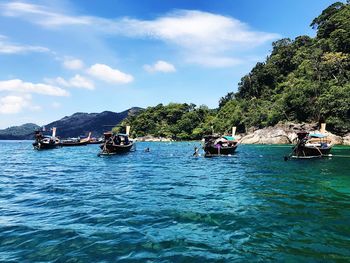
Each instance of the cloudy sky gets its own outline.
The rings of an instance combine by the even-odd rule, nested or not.
[[[220,97],[231,91],[236,91],[239,80],[245,74],[259,61],[263,61],[270,51],[272,42],[283,37],[294,37],[305,34],[313,36],[315,32],[308,26],[313,18],[334,1],[322,0],[234,0],[174,0],[170,1],[160,0],[58,0],[8,1],[0,0],[0,128],[31,122],[41,125],[77,112],[100,112],[106,110],[119,112],[134,106],[144,107],[153,106],[159,103],[180,102],[191,102],[216,107]]]

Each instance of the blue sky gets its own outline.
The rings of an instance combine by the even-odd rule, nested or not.
[[[143,1],[129,0],[70,0],[0,1],[0,128],[32,122],[42,125],[77,112],[100,112],[106,110],[119,112],[134,106],[144,107],[157,105],[158,103],[181,102],[194,103],[198,105],[205,104],[212,108],[217,107],[219,98],[228,92],[237,90],[237,82],[259,61],[263,61],[270,51],[272,42],[283,37],[293,38],[299,35],[316,35],[308,24],[325,8],[334,2],[326,0],[234,0],[211,1],[207,0],[147,0]]]

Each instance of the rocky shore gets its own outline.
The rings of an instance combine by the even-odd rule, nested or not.
[[[318,133],[318,123],[305,123],[301,124],[289,123],[280,123],[273,127],[268,127],[261,129],[251,129],[245,134],[237,134],[236,137],[240,138],[240,142],[243,144],[292,144],[295,140],[297,136],[296,133],[300,131],[308,131]],[[350,132],[343,136],[340,136],[327,132],[328,136],[332,139],[333,143],[339,145],[350,145]],[[149,135],[146,136],[135,138],[136,141],[159,142],[167,142],[174,141],[170,138],[156,137]]]
[[[170,138],[159,137],[156,137],[149,135],[141,137],[139,137],[135,138],[135,141],[146,142],[169,142],[174,140]]]
[[[303,130],[313,132],[318,132],[318,123],[309,124],[303,123],[305,124],[284,123],[280,123],[273,127],[268,127],[261,129],[247,131],[249,133],[238,135],[242,138],[240,140],[242,144],[289,144],[293,143],[297,136],[296,133]],[[334,144],[341,145],[350,145],[350,133],[348,133],[344,136],[340,136],[327,132],[328,136],[330,137]]]

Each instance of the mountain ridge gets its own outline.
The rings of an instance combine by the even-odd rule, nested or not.
[[[76,112],[69,116],[65,116],[62,118],[44,125],[46,131],[50,131],[55,126],[57,129],[56,135],[62,138],[84,136],[91,132],[93,137],[94,136],[98,137],[102,135],[104,131],[112,129],[116,125],[123,121],[126,117],[134,115],[141,111],[143,108],[133,107],[121,112],[105,111],[98,113],[94,113]],[[40,128],[39,125],[32,123],[27,123],[22,125],[9,127],[5,129],[0,130],[0,140],[25,140],[32,139],[34,135],[34,131]]]

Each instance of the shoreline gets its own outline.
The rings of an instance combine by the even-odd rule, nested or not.
[[[297,132],[302,131],[308,131],[311,133],[317,133],[321,132],[317,129],[318,123],[303,123],[299,124],[291,123],[280,123],[274,126],[271,126],[260,129],[251,129],[246,133],[237,134],[234,136],[239,139],[241,144],[251,144],[272,145],[277,144],[284,145],[293,144],[293,142],[297,137]],[[330,137],[334,145],[341,145],[350,146],[350,132],[346,133],[344,136],[340,136],[327,131],[326,130],[326,134]],[[180,140],[174,140],[170,138],[156,137],[150,135],[139,137],[135,138],[136,141],[153,142],[169,142],[182,141]],[[190,141],[199,141],[197,140],[187,140]]]
[[[302,131],[308,131],[311,133],[319,133],[319,130],[317,129],[318,123],[301,123],[297,124],[293,123],[278,123],[280,124],[259,129],[255,128],[250,128],[247,133],[239,133],[234,136],[239,140],[241,144],[245,144],[276,145],[286,145],[290,144],[292,145],[297,136],[297,132]],[[133,138],[136,142],[182,142],[202,141],[200,140],[174,140],[170,138],[162,137],[157,137],[150,135],[145,136]],[[327,131],[326,133],[332,141],[334,145],[339,145],[350,146],[350,132],[347,132],[344,136],[337,135]],[[16,138],[10,139],[0,139],[0,141],[32,141],[32,139],[24,138],[25,139]]]

